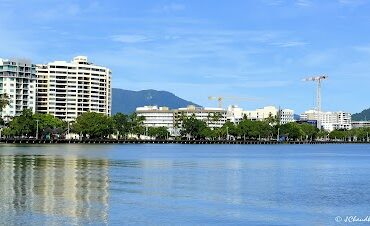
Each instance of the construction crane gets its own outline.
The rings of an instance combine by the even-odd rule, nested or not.
[[[306,78],[302,81],[312,81],[317,82],[316,105],[317,105],[316,108],[318,116],[317,125],[320,129],[321,125],[320,123],[321,117],[320,118],[321,110],[321,85],[322,81],[328,78],[328,76],[324,75],[318,75],[320,76],[315,76]]]
[[[222,108],[223,106],[223,102],[225,99],[229,99],[245,101],[254,101],[258,99],[252,98],[247,98],[231,96],[219,96],[217,97],[213,96],[209,96],[208,99],[212,101],[213,100],[217,100],[218,102],[218,108]]]

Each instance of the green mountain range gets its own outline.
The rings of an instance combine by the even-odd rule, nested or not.
[[[115,114],[119,112],[123,113],[128,114],[135,112],[136,108],[139,107],[151,105],[163,106],[167,106],[171,109],[183,107],[187,107],[188,105],[192,105],[199,106],[199,105],[176,96],[172,93],[165,91],[160,91],[149,89],[151,90],[134,91],[121,89],[117,88],[112,88],[112,114]]]
[[[363,110],[362,112],[358,113],[352,115],[352,120],[355,121],[363,121],[370,120],[370,108]]]

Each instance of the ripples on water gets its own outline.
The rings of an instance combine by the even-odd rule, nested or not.
[[[314,225],[326,225],[335,224],[335,216],[355,215],[365,216],[370,214],[370,179],[370,147],[365,145],[288,145],[256,145],[95,145],[34,145],[28,146],[0,145],[0,225],[19,224],[48,225],[70,224],[75,225],[92,224],[96,225],[135,224],[147,225],[152,224],[176,224],[289,225],[305,224]]]

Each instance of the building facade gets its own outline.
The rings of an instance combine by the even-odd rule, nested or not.
[[[9,103],[2,111],[0,110],[1,117],[6,121],[10,120],[13,117],[21,114],[23,110],[27,108],[32,110],[34,114],[36,107],[36,66],[27,60],[6,60],[0,59],[0,94],[6,94],[9,99]]]
[[[37,78],[37,101],[36,110],[37,112],[50,114],[66,121],[74,121],[80,115],[85,112],[96,112],[111,115],[112,94],[111,79],[112,74],[111,70],[105,67],[96,65],[88,61],[87,57],[83,56],[76,56],[71,62],[61,61],[56,61],[46,64],[41,64],[36,66]]]
[[[370,121],[354,121],[350,124],[352,124],[352,128],[370,128]]]
[[[243,118],[243,110],[242,108],[235,105],[230,105],[227,110],[227,120],[236,124],[238,124]]]
[[[279,117],[278,115],[280,122],[280,124],[284,124],[296,121],[294,119],[294,110],[288,109],[281,109],[279,113]]]
[[[247,118],[247,119],[260,121],[258,120],[264,120],[270,117],[276,118],[278,114],[278,110],[276,107],[272,106],[266,106],[266,107],[255,109],[257,110],[247,110],[243,112],[243,116],[246,116]]]
[[[179,135],[180,130],[183,117],[191,117],[193,116],[197,119],[206,122],[210,128],[217,128],[221,127],[225,123],[227,119],[226,114],[226,110],[219,108],[206,108],[196,107],[191,105],[185,108],[173,109],[170,110],[168,107],[146,106],[136,108],[136,115],[145,117],[144,124],[145,127],[167,127],[171,135]]]
[[[257,110],[251,110],[243,111],[243,117],[246,117],[247,119],[260,121],[265,120],[271,117],[279,120],[280,124],[285,124],[290,122],[294,122],[294,111],[290,109],[279,109],[274,106],[266,106],[266,107],[255,109]]]
[[[342,111],[338,112],[319,112],[315,110],[309,110],[300,115],[300,120],[314,120],[318,121],[318,126],[330,132],[331,131],[338,129],[343,129],[348,130],[352,128],[351,113],[343,112]]]
[[[181,118],[185,116],[186,117],[196,116],[194,117],[197,119],[206,122],[208,127],[213,128],[219,128],[223,126],[223,125],[227,120],[227,111],[221,108],[208,108],[196,107],[192,105],[189,106],[185,108],[181,108],[174,110],[174,116],[175,124],[181,124]]]
[[[145,127],[165,127],[169,129],[170,130],[172,130],[174,126],[174,112],[167,107],[149,106],[143,106],[145,107],[140,107],[136,108],[136,115],[145,117],[144,124]]]

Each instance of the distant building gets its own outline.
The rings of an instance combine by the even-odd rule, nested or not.
[[[0,59],[0,94],[7,94],[9,98],[9,103],[0,113],[2,118],[7,121],[13,117],[21,114],[23,110],[27,108],[32,110],[32,112],[35,112],[36,100],[36,66],[29,61],[25,60],[8,60]]]
[[[243,118],[243,109],[235,105],[230,105],[227,110],[227,114],[226,116],[228,121],[235,123],[239,123]]]
[[[248,119],[253,120],[264,120],[270,117],[276,118],[278,114],[278,110],[276,107],[272,106],[266,106],[266,107],[255,109],[257,110],[247,110],[243,112],[243,116],[246,116]]]
[[[47,113],[66,121],[73,121],[80,115],[85,112],[96,112],[108,115],[111,115],[112,94],[111,79],[112,74],[111,70],[105,67],[96,65],[88,61],[87,57],[83,56],[76,56],[71,62],[61,61],[56,61],[45,64],[37,65],[37,104],[36,111],[42,113]]]
[[[352,124],[352,128],[370,128],[370,121],[353,121]]]
[[[317,120],[297,120],[296,122],[299,124],[305,124],[303,123],[309,124],[315,127],[317,127]]]
[[[338,129],[343,129],[348,130],[352,128],[351,119],[351,113],[343,112],[342,111],[338,112],[319,112],[315,110],[310,110],[300,115],[300,120],[314,120],[318,121],[318,122],[324,130],[331,131]]]
[[[179,135],[180,130],[183,117],[189,117],[193,116],[197,119],[206,122],[210,128],[216,128],[221,127],[226,121],[226,110],[218,108],[204,108],[196,107],[191,105],[185,108],[173,109],[170,110],[168,107],[148,106],[140,107],[136,108],[137,115],[145,117],[144,124],[145,127],[167,127],[171,135]]]
[[[221,108],[208,108],[196,107],[192,105],[189,106],[185,108],[174,109],[174,115],[175,121],[181,121],[181,117],[185,116],[190,117],[194,115],[196,119],[206,122],[209,127],[212,128],[217,128],[222,127],[223,124],[227,121],[226,116],[227,111]]]
[[[294,110],[288,109],[281,109],[279,114],[280,124],[284,124],[292,122],[296,121],[294,119]]]
[[[269,118],[270,117],[278,119],[280,122],[280,124],[285,124],[290,122],[294,122],[294,111],[290,109],[280,109],[280,110],[274,106],[267,106],[265,107],[250,111],[248,110],[243,112],[243,118],[244,116],[251,120],[265,120]]]
[[[145,117],[144,126],[147,127],[167,127],[171,131],[174,127],[174,112],[167,107],[149,106],[143,106],[145,107],[140,107],[136,108],[136,112],[138,116],[142,116]]]

